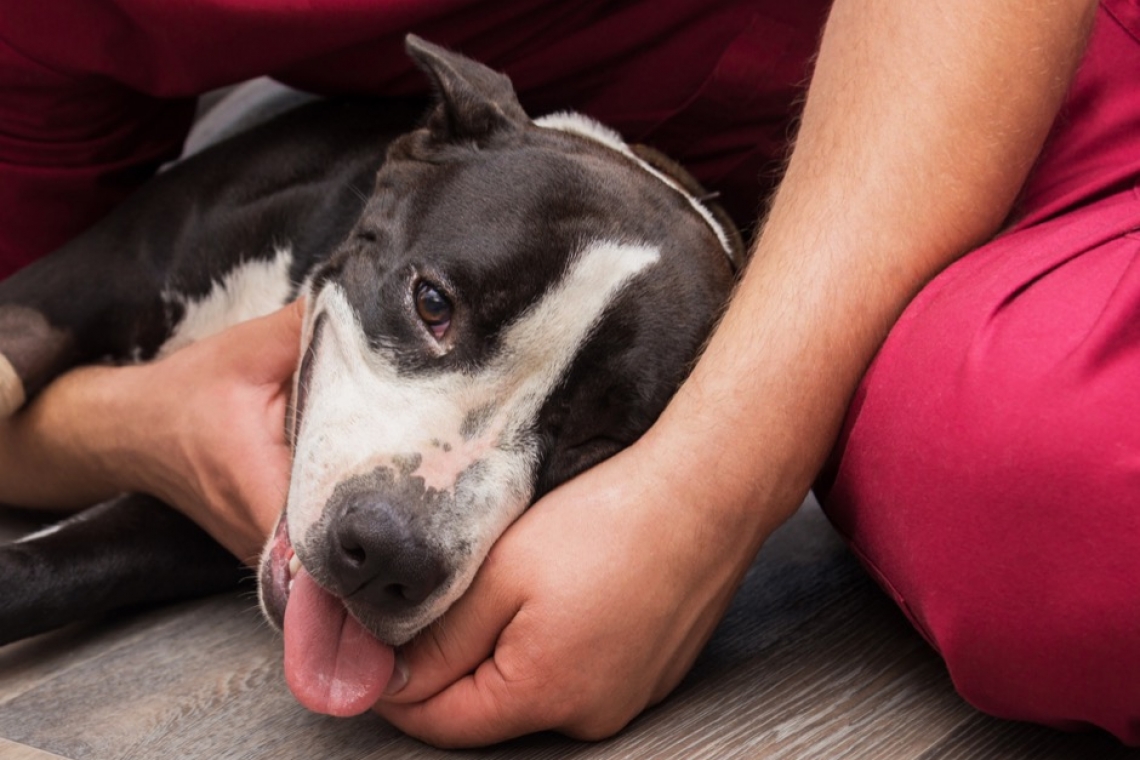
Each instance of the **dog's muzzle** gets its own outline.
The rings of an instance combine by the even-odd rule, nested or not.
[[[386,618],[399,618],[412,612],[442,586],[451,574],[441,549],[431,546],[417,526],[416,511],[434,509],[432,494],[421,491],[412,503],[415,509],[408,510],[406,497],[390,488],[379,491],[370,482],[374,478],[354,478],[339,484],[327,506],[323,529],[316,535],[311,548],[314,563],[323,569],[321,576],[331,590],[353,605],[359,604]]]
[[[293,582],[304,568],[320,586],[363,620],[372,633],[391,645],[403,643],[402,629],[419,624],[424,604],[449,584],[453,573],[443,549],[430,543],[416,515],[439,510],[447,495],[423,490],[412,502],[392,488],[376,489],[377,475],[347,479],[336,488],[318,525],[309,530],[300,556],[289,533],[287,518],[280,521],[262,564],[261,578],[266,611],[277,624],[283,626]]]

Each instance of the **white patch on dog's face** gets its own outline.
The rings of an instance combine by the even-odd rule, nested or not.
[[[451,370],[400,375],[394,355],[370,345],[343,290],[334,283],[325,286],[313,297],[306,323],[306,344],[311,338],[315,320],[324,317],[312,362],[297,441],[286,516],[296,552],[307,567],[312,559],[306,555],[310,529],[320,530],[322,513],[338,484],[385,467],[405,478],[422,478],[424,488],[442,495],[443,514],[416,514],[414,523],[425,541],[454,564],[452,577],[416,611],[414,619],[399,621],[400,631],[385,630],[387,639],[407,638],[440,615],[464,592],[494,541],[530,503],[540,451],[533,431],[536,417],[613,299],[629,281],[659,260],[657,248],[604,241],[588,246],[570,264],[561,281],[503,331],[499,351],[475,371]]]
[[[293,258],[291,247],[278,247],[274,259],[244,261],[225,275],[220,281],[215,281],[210,292],[200,299],[189,298],[170,291],[163,292],[163,299],[169,303],[180,303],[184,309],[184,316],[165,343],[158,350],[157,356],[162,357],[194,342],[219,332],[235,324],[271,313],[286,303],[292,291],[290,272]]]

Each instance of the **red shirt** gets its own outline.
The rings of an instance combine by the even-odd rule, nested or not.
[[[742,223],[749,224],[774,181],[788,132],[790,107],[803,84],[827,4],[824,0],[794,3],[735,0],[676,0],[558,3],[529,0],[273,0],[251,3],[246,0],[76,0],[63,8],[55,4],[0,0],[0,278],[60,245],[98,219],[148,177],[159,164],[177,155],[194,114],[197,94],[266,73],[292,86],[323,93],[407,94],[426,91],[428,85],[403,52],[402,35],[411,30],[509,73],[532,115],[569,107],[592,114],[634,140],[648,142],[684,163],[721,196]]]

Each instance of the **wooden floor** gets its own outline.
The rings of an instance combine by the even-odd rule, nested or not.
[[[310,714],[294,702],[283,683],[280,640],[261,621],[251,592],[107,618],[0,649],[0,760],[236,759],[323,760],[386,758],[818,758],[946,760],[1024,759],[1045,760],[1140,758],[1103,734],[1072,735],[983,717],[955,696],[941,662],[858,567],[810,503],[768,543],[727,617],[688,678],[668,701],[647,713],[615,739],[592,745],[546,734],[476,752],[440,752],[402,736],[374,715],[344,721]],[[31,527],[6,519],[7,537]]]

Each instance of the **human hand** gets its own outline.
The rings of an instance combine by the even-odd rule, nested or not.
[[[767,532],[760,526],[709,518],[706,504],[711,483],[677,479],[649,447],[638,444],[567,483],[535,504],[497,542],[467,593],[438,621],[404,649],[389,691],[407,674],[404,688],[380,701],[375,710],[403,731],[437,746],[479,746],[550,728],[581,739],[599,739],[617,732],[649,705],[660,701],[678,684],[713,631]]]
[[[131,431],[115,457],[116,480],[130,490],[151,493],[184,512],[239,558],[252,565],[284,506],[291,462],[284,425],[293,372],[297,365],[304,304],[299,300],[270,315],[241,324],[193,344],[151,364],[132,367],[119,378],[119,390],[131,402]]]

